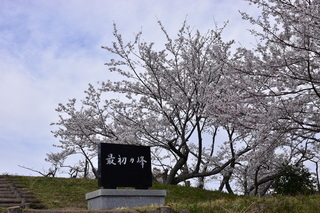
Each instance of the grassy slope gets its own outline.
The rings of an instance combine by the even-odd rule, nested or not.
[[[167,190],[166,203],[174,209],[188,209],[192,212],[245,212],[249,213],[258,212],[264,212],[277,213],[275,212],[311,213],[320,212],[320,195],[292,197],[265,197],[261,198],[231,195],[219,192],[203,190],[191,187],[173,186],[158,184],[154,184],[153,189],[163,189]],[[51,209],[86,209],[85,194],[92,191],[99,189],[97,185],[97,180],[85,179],[51,178],[37,177],[11,176],[10,178],[14,179],[24,185],[34,193],[38,199],[42,201],[46,208]],[[142,211],[143,209],[138,209]]]

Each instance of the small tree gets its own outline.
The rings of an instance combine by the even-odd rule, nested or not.
[[[307,168],[305,168],[302,166],[290,166],[290,165],[285,167],[283,174],[277,178],[275,180],[271,187],[274,191],[277,194],[286,195],[290,195],[309,194],[314,192],[315,188],[314,184],[315,182]]]

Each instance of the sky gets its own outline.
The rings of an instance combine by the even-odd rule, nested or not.
[[[19,167],[23,166],[41,171],[46,170],[51,165],[45,162],[46,154],[55,151],[53,144],[58,144],[58,139],[50,132],[55,128],[49,124],[58,121],[58,114],[55,110],[59,103],[66,103],[70,98],[82,99],[89,83],[96,85],[97,81],[112,80],[105,63],[114,57],[100,46],[109,46],[115,40],[113,36],[113,22],[126,41],[131,41],[138,32],[142,30],[142,38],[148,41],[161,42],[163,36],[157,22],[161,21],[170,35],[175,36],[185,19],[188,24],[201,32],[205,32],[215,27],[215,22],[221,27],[225,21],[229,22],[223,35],[223,40],[228,41],[234,39],[237,45],[248,46],[255,42],[248,31],[252,26],[241,18],[238,10],[253,13],[257,12],[256,8],[241,0],[116,0],[16,0],[0,0],[0,174],[38,175],[32,171]]]

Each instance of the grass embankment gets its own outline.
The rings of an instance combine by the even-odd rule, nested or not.
[[[231,195],[224,193],[199,189],[197,188],[177,186],[170,186],[155,183],[152,189],[163,189],[167,190],[166,205],[170,206],[175,210],[187,209],[191,212],[202,212],[209,213],[217,212],[234,213],[238,212],[245,213],[256,213],[260,212],[269,213],[287,212],[294,213],[320,213],[320,195],[288,197],[290,196],[262,197],[252,197]],[[99,189],[97,185],[97,180],[87,179],[50,178],[38,177],[10,176],[33,192],[38,199],[49,209],[86,209],[87,202],[84,197],[86,193]],[[139,208],[135,210],[143,212],[144,208]]]

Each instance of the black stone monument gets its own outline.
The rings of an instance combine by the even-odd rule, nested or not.
[[[107,189],[115,189],[118,187],[134,187],[137,189],[147,189],[152,186],[151,160],[150,151],[150,147],[144,146],[128,145],[118,144],[114,144],[100,143],[98,149],[98,159],[99,181],[99,185]]]

